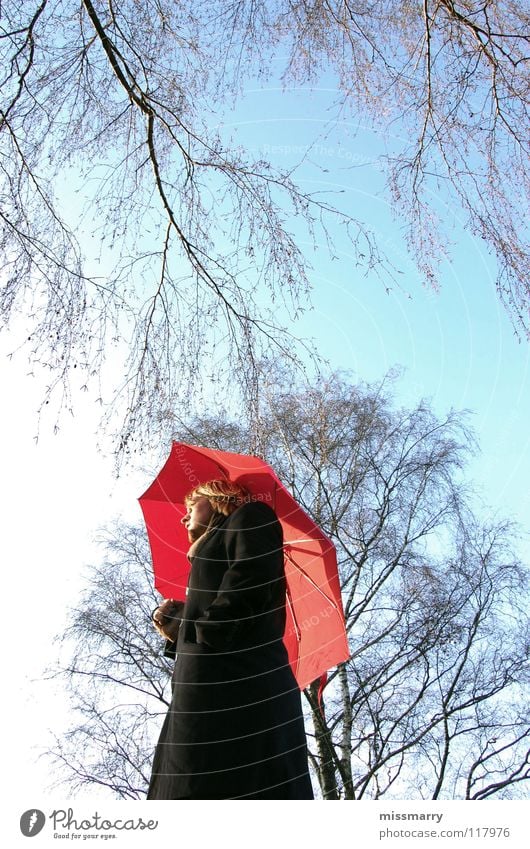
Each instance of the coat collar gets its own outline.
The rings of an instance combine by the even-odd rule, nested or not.
[[[213,519],[205,532],[196,540],[192,543],[187,553],[187,559],[191,562],[192,558],[196,556],[197,552],[204,542],[211,537],[213,533],[219,529],[226,521],[229,517],[222,514],[217,514]]]

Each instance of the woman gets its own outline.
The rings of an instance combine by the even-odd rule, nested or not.
[[[155,753],[147,799],[312,799],[300,695],[282,639],[285,627],[285,587],[282,528],[273,510],[261,501],[253,501],[240,485],[220,479],[197,486],[186,498],[187,513],[183,519],[191,545],[188,555],[191,563],[186,602],[165,601],[154,613],[155,626],[168,640],[165,652],[177,657],[172,681],[173,695]]]

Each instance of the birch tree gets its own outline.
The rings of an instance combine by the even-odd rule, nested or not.
[[[438,285],[438,265],[454,235],[452,222],[443,221],[436,198],[456,209],[469,232],[481,239],[497,258],[497,289],[520,332],[528,331],[528,243],[524,214],[528,206],[528,81],[529,17],[523,4],[496,1],[402,0],[358,4],[348,0],[173,2],[169,0],[8,0],[1,5],[0,42],[0,245],[3,257],[0,314],[5,325],[24,329],[15,338],[49,377],[44,399],[72,406],[68,387],[95,385],[101,369],[120,343],[126,352],[117,379],[101,400],[122,399],[118,449],[127,450],[156,432],[166,413],[189,402],[230,367],[245,403],[254,410],[260,377],[256,362],[271,347],[292,361],[304,353],[290,334],[298,312],[309,302],[311,244],[331,246],[339,224],[347,229],[353,257],[366,274],[379,270],[389,285],[392,270],[356,209],[336,210],[333,195],[312,194],[303,188],[295,169],[282,169],[238,146],[224,125],[248,81],[270,82],[277,63],[284,85],[317,85],[324,75],[337,85],[335,121],[345,114],[370,123],[390,142],[380,164],[386,169],[389,198],[405,228],[407,242],[427,285]]]

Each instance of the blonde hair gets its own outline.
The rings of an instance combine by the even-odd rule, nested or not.
[[[183,502],[187,505],[197,497],[206,497],[208,500],[214,512],[227,516],[231,514],[234,510],[242,504],[250,500],[250,493],[243,486],[236,482],[225,479],[214,479],[201,484],[186,495]]]

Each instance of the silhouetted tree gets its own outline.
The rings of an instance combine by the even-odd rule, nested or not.
[[[393,139],[384,158],[390,194],[423,277],[432,285],[437,279],[437,263],[450,240],[431,199],[439,196],[462,209],[468,231],[481,237],[498,258],[498,290],[516,325],[528,331],[528,245],[523,212],[528,206],[528,11],[519,3],[395,0],[357,4],[348,0],[269,0],[204,2],[75,0],[4,1],[0,29],[0,246],[4,257],[0,314],[5,323],[22,312],[28,354],[49,371],[48,400],[55,387],[63,387],[68,404],[68,376],[76,373],[76,386],[85,386],[121,339],[129,351],[114,390],[124,401],[118,448],[123,449],[153,433],[167,410],[194,397],[227,361],[247,405],[254,408],[259,380],[257,361],[270,346],[295,360],[300,350],[286,328],[307,301],[309,288],[307,239],[323,244],[334,235],[336,217],[346,225],[355,258],[367,269],[382,268],[376,243],[352,211],[333,212],[333,195],[311,194],[301,188],[292,169],[278,169],[238,147],[222,123],[252,73],[266,81],[278,53],[285,63],[284,83],[317,82],[322,74],[334,75],[338,89],[337,115],[349,109]]]

